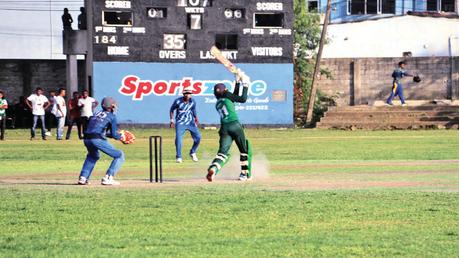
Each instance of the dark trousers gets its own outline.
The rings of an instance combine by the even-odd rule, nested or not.
[[[222,124],[219,133],[220,138],[219,143],[219,149],[217,154],[215,158],[212,162],[209,168],[213,166],[217,167],[216,174],[217,174],[230,158],[230,148],[234,140],[238,148],[240,153],[241,171],[242,172],[250,177],[251,175],[252,151],[248,140],[246,139],[243,127],[238,121],[234,121],[227,124]]]
[[[80,122],[83,128],[83,135],[86,132],[89,121],[90,118],[88,117],[81,117],[80,120]]]
[[[80,118],[69,118],[68,123],[68,127],[66,135],[66,139],[70,139],[72,129],[74,124],[76,124],[77,128],[78,134],[79,139],[82,139],[82,127],[81,123]]]
[[[6,121],[6,115],[0,115],[0,140],[4,140],[5,133]]]
[[[400,100],[402,104],[405,104],[405,98],[403,92],[403,87],[401,83],[394,82],[392,88],[391,94],[387,100],[386,102],[391,105],[394,98],[394,97],[399,96]]]

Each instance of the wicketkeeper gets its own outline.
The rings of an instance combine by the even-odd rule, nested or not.
[[[126,144],[133,142],[135,138],[129,131],[122,131],[118,132],[116,115],[114,113],[117,108],[116,101],[110,97],[105,97],[101,102],[102,111],[100,111],[90,118],[87,129],[84,133],[84,143],[87,149],[88,153],[80,174],[78,184],[85,185],[89,183],[89,179],[96,163],[100,157],[99,151],[101,151],[114,159],[113,160],[108,169],[105,176],[101,181],[101,185],[119,185],[119,182],[115,181],[114,177],[123,163],[125,159],[124,153],[120,150],[116,149],[111,143],[107,141],[107,137],[113,138],[121,141]]]
[[[236,82],[233,93],[229,93],[225,85],[220,83],[214,86],[214,94],[217,99],[216,108],[221,118],[221,127],[219,131],[220,140],[219,141],[219,149],[217,154],[208,169],[208,173],[206,177],[209,182],[212,182],[214,178],[231,157],[229,152],[233,141],[235,141],[240,153],[241,172],[238,180],[245,181],[251,179],[251,172],[252,154],[250,145],[244,134],[244,130],[238,119],[234,102],[245,103],[247,99],[248,89],[250,82],[250,78],[242,72],[240,70],[236,78]],[[239,95],[240,83],[243,87],[242,96]]]

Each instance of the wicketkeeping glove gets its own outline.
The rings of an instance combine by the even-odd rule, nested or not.
[[[417,83],[421,82],[421,78],[417,75],[413,77],[413,81]]]
[[[120,141],[124,144],[129,144],[134,143],[134,142],[136,138],[134,134],[129,131],[125,130],[120,130],[119,132],[121,136],[120,139]]]

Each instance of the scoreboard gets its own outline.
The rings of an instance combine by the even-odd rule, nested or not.
[[[93,16],[93,95],[99,98],[110,95],[116,98],[120,104],[119,115],[121,123],[154,124],[169,123],[169,107],[175,98],[180,97],[183,89],[190,87],[193,91],[200,120],[205,124],[217,124],[219,119],[214,107],[216,101],[212,94],[213,85],[220,82],[226,84],[231,89],[234,83],[234,76],[215,60],[209,51],[213,45],[217,46],[228,59],[248,74],[252,79],[247,103],[236,106],[242,122],[248,124],[277,124],[288,125],[293,124],[293,30],[293,0],[132,0],[93,0],[92,4]]]

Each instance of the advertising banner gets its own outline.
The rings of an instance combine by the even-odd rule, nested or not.
[[[234,76],[230,73],[220,64],[153,63],[123,62],[94,62],[93,85],[94,97],[100,101],[103,97],[108,96],[114,97],[118,101],[119,109],[117,113],[119,123],[132,124],[169,124],[169,109],[175,99],[181,97],[183,88],[192,89],[193,97],[197,104],[197,110],[199,121],[203,124],[219,124],[219,116],[215,109],[216,100],[213,94],[213,86],[217,83],[224,83],[231,92],[234,86]],[[240,120],[243,124],[262,125],[293,125],[293,64],[235,64],[251,78],[247,102],[236,106]]]

